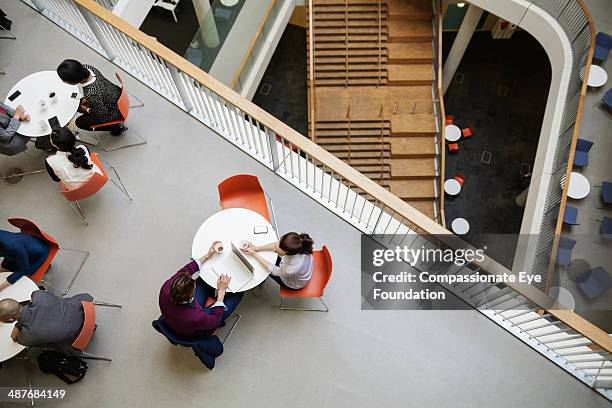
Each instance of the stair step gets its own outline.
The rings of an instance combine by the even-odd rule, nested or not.
[[[349,70],[348,75],[349,78],[370,78],[377,79],[380,74],[381,79],[386,77],[386,72],[383,70],[379,72],[375,70],[361,71],[357,71]],[[319,79],[332,78],[346,78],[346,71],[333,72],[323,71],[319,71],[314,73],[318,82]]]
[[[317,79],[317,86],[326,87],[336,87],[348,85],[349,86],[375,86],[379,85],[382,86],[386,85],[386,79],[384,78],[378,83],[378,78],[357,78],[353,79],[349,78],[347,82],[344,79],[340,80],[336,78],[320,79],[322,80]],[[308,87],[310,84],[310,80],[307,83]]]
[[[355,136],[351,135],[350,142],[352,146],[370,146],[374,149],[380,150],[381,144],[380,137],[374,136]],[[348,145],[349,141],[348,137],[331,137],[321,136],[317,131],[317,144],[326,148],[333,146],[340,146],[344,147]],[[384,150],[391,150],[389,137],[384,137],[382,142]]]
[[[422,201],[423,200],[433,200],[435,197],[434,179],[422,180],[392,180],[390,182],[390,191],[401,199],[406,200]]]
[[[317,27],[315,34],[317,37],[325,35],[343,35],[347,31],[345,26],[340,27]],[[373,34],[378,35],[380,31],[378,26],[372,27],[366,26],[362,26],[354,33],[358,32],[360,35]],[[388,29],[384,27],[382,33],[388,33]],[[349,28],[348,33],[354,32],[350,26]]]
[[[331,64],[319,65],[315,66],[315,73],[324,72],[337,72],[356,71],[378,71],[378,64],[356,64],[350,63],[348,64]],[[382,71],[385,71],[382,62],[381,67]]]
[[[435,163],[433,159],[429,158],[412,158],[410,159],[391,159],[390,163],[391,167],[391,173],[392,179],[399,180],[435,178]]]
[[[390,20],[388,23],[388,34],[389,42],[415,42],[424,41],[431,42],[433,35],[432,21],[425,21],[400,19],[398,20]]]
[[[328,131],[333,134],[336,134],[340,131],[345,133],[349,126],[348,121],[317,121],[316,128],[317,132]],[[371,133],[380,131],[381,123],[379,122],[352,120],[350,124],[351,132],[353,134],[359,134],[360,131]],[[389,122],[383,122],[386,132],[389,125]]]
[[[359,143],[351,139],[351,145],[347,142],[342,144],[335,144],[319,143],[320,142],[317,138],[317,141],[320,145],[330,152],[345,152],[348,154],[349,150],[351,153],[351,155],[356,152],[373,152],[378,153],[374,156],[378,156],[381,151],[381,147],[380,143],[376,144],[366,143]],[[390,147],[388,143],[383,143],[383,152],[390,152]]]
[[[352,65],[378,65],[379,59],[378,55],[368,56],[352,56],[348,55],[348,63]],[[347,59],[346,56],[317,56],[315,59],[316,64],[320,66],[331,65],[340,65],[345,64]],[[387,57],[384,55],[380,57],[381,63],[387,64]]]
[[[363,27],[372,27],[377,30],[380,28],[378,18],[374,19],[368,19],[364,20],[358,19],[349,19],[347,22],[344,18],[338,19],[332,19],[328,20],[315,17],[314,25],[315,29],[315,33],[318,28],[333,28],[340,27],[344,29],[348,26],[350,30],[352,28],[359,29]],[[386,20],[381,21],[383,27],[386,26]]]
[[[425,136],[432,135],[436,132],[435,117],[433,113],[418,113],[414,114],[403,114],[393,115],[391,119],[391,133],[393,137],[400,136]]]
[[[394,137],[390,139],[391,157],[394,158],[433,158],[436,154],[436,145],[435,138],[431,136],[425,137]]]
[[[433,15],[432,0],[412,0],[408,1],[404,0],[386,0],[389,19],[405,19],[431,21]]]
[[[433,60],[433,53],[431,44],[424,42],[417,42],[415,43],[390,43],[386,45],[388,52],[388,62],[391,64],[431,64]]]
[[[354,49],[349,48],[348,51],[345,49],[339,51],[331,49],[332,50],[322,49],[315,49],[315,58],[323,57],[328,56],[336,57],[340,55],[344,56],[349,54],[349,58],[352,56],[374,56],[378,57],[379,53],[379,49],[377,48],[372,48],[362,49],[358,48]],[[383,48],[381,51],[382,55],[386,55],[386,49]]]
[[[347,41],[351,44],[360,42],[365,43],[379,43],[379,37],[378,33],[365,34],[361,32],[354,33],[349,31],[348,36],[344,34],[338,35],[315,35],[315,47],[322,43],[332,42],[343,43]],[[386,33],[382,33],[380,39],[383,43],[387,41],[387,37]],[[309,40],[307,36],[307,45]]]
[[[423,200],[415,200],[405,199],[404,201],[408,204],[413,207],[420,212],[432,219],[434,219],[435,215],[434,210],[435,201],[433,199]]]
[[[315,13],[336,12],[344,12],[346,8],[346,4],[342,1],[338,1],[334,4],[323,4],[318,0],[314,6]],[[373,10],[378,10],[378,2],[373,2],[369,4],[359,4],[349,3],[348,8],[350,13],[351,12],[357,13],[362,12],[369,12]],[[381,2],[381,8],[384,12],[387,7],[386,3]]]
[[[374,50],[377,54],[380,49],[381,51],[386,48],[382,42],[380,48],[378,42],[349,42],[348,47],[344,41],[340,42],[330,42],[318,43],[317,44],[315,40],[315,56],[317,51],[322,50],[340,50],[344,54],[347,49],[363,49]]]
[[[433,81],[433,73],[431,64],[420,64],[398,65],[389,64],[387,67],[389,81],[389,85],[405,86],[416,85],[430,85]]]
[[[350,152],[351,164],[353,159],[357,160],[370,159],[378,160],[379,166],[381,158],[385,160],[389,159],[390,155],[388,151],[383,151],[381,156],[381,151],[363,151],[358,150]],[[349,152],[346,150],[340,150],[336,151],[330,151],[333,155],[343,160],[348,160],[349,156]]]

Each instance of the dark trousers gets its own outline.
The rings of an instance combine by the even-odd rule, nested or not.
[[[216,298],[216,290],[199,278],[196,282],[195,298],[196,298],[200,305],[204,306],[208,297]],[[234,311],[240,302],[243,296],[242,292],[237,293],[226,293],[224,300],[224,303],[227,309],[223,313],[222,319],[225,321]],[[208,307],[204,307],[204,310],[209,313],[213,310]]]
[[[271,274],[270,273],[269,277],[279,284],[282,288],[289,290],[297,290],[287,286],[284,284],[279,276],[275,276]],[[276,266],[280,266],[281,261],[281,257],[277,255],[277,259],[275,264]]]
[[[88,113],[84,113],[76,119],[75,123],[78,128],[88,131],[92,131],[91,125],[97,125],[101,123],[106,123],[102,121],[97,117]],[[120,132],[121,128],[120,124],[111,125],[107,126],[97,127],[96,130],[107,131],[111,131]]]

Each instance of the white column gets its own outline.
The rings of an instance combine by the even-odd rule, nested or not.
[[[445,62],[443,67],[442,78],[443,94],[447,91],[470,41],[472,36],[483,13],[483,10],[472,4],[468,6],[468,8],[454,42]]]
[[[214,48],[218,46],[220,42],[219,36],[214,17],[209,1],[210,0],[193,0],[193,5],[199,24],[201,39],[206,46],[210,48]]]
[[[148,14],[155,0],[118,0],[113,9],[112,12],[133,26],[139,28]]]

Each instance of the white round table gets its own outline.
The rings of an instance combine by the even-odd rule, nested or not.
[[[453,124],[450,124],[445,126],[445,139],[450,142],[454,142],[458,141],[461,137],[461,129],[457,126]]]
[[[232,7],[238,4],[239,0],[221,0],[221,4],[226,7]]]
[[[567,194],[569,198],[578,199],[582,199],[586,197],[590,192],[590,184],[587,178],[583,175],[579,173],[575,172],[571,172],[570,176],[570,180]],[[561,180],[561,187],[563,190],[565,180]]]
[[[22,122],[18,130],[19,134],[30,137],[38,137],[51,134],[51,128],[47,120],[57,115],[60,126],[66,126],[75,115],[79,107],[80,97],[78,86],[63,83],[55,71],[40,71],[32,74],[22,79],[8,92],[5,104],[13,108],[22,105],[31,118],[28,122]],[[50,92],[56,92],[57,102],[52,102],[48,96]],[[12,101],[7,98],[18,90],[21,94]],[[38,103],[43,100],[49,108],[44,112]],[[46,128],[42,128],[40,122],[46,122]],[[76,98],[70,97],[74,93],[78,93]]]
[[[550,297],[556,299],[563,309],[574,310],[576,305],[575,304],[575,300],[571,292],[567,288],[556,286],[550,288],[548,293]]]
[[[31,293],[39,289],[33,281],[27,277],[21,277],[16,283],[1,291],[0,292],[0,299],[11,298],[21,302],[26,301],[31,299]],[[15,323],[6,324],[4,323],[0,323],[0,362],[5,361],[15,356],[25,349],[25,347],[13,341],[10,336],[15,325]],[[4,282],[11,273],[9,272],[0,272],[0,282]]]
[[[217,287],[218,274],[227,274],[231,276],[230,288],[240,292],[249,290],[257,286],[265,280],[269,274],[268,270],[250,255],[244,254],[254,267],[253,277],[250,281],[246,278],[247,273],[232,252],[231,245],[233,241],[238,247],[241,240],[247,240],[256,245],[263,245],[279,240],[272,226],[266,219],[259,214],[251,210],[242,208],[233,208],[219,211],[208,218],[200,227],[195,236],[192,247],[192,256],[195,260],[207,253],[213,241],[218,240],[222,242],[224,248],[222,252],[216,254],[204,264],[200,277],[213,288]],[[259,252],[263,258],[272,263],[276,262],[277,256],[276,252]],[[267,233],[261,234],[254,234],[254,227],[263,226],[267,226]]]
[[[452,178],[451,179],[447,179],[444,184],[444,191],[448,194],[452,196],[454,196],[460,193],[461,189],[461,185],[456,179]]]
[[[607,71],[600,66],[594,64],[590,66],[588,82],[587,81],[588,86],[593,87],[599,87],[605,85],[608,79]],[[582,78],[585,76],[582,72]]]
[[[451,226],[452,230],[458,235],[464,235],[468,233],[470,228],[469,222],[466,219],[462,218],[456,218],[452,221]]]

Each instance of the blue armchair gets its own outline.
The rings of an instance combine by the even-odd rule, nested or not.
[[[566,204],[563,219],[563,223],[570,225],[578,225],[577,220],[578,212],[578,208],[573,207]]]
[[[602,99],[602,104],[603,102],[604,106],[608,108],[608,109],[612,109],[612,88],[607,90]]]
[[[596,35],[596,39],[595,43],[596,45],[594,53],[594,59],[604,61],[607,59],[609,52],[612,47],[612,36],[602,32],[600,32]]]
[[[557,254],[557,264],[561,266],[567,266],[571,261],[571,255],[573,248],[577,242],[577,241],[570,238],[564,236],[560,236]]]
[[[612,218],[610,218],[606,216],[605,215],[602,221],[601,232],[603,238],[606,239],[612,240]]]
[[[588,154],[591,149],[594,143],[588,140],[579,138],[577,141],[575,154],[574,159],[574,166],[586,167],[588,164]]]
[[[612,182],[603,181],[602,186],[602,196],[604,203],[608,204],[612,204]]]
[[[592,299],[612,288],[612,278],[607,271],[603,267],[599,266],[578,276],[575,281],[579,286],[586,296]]]

